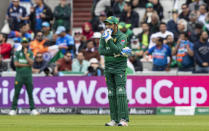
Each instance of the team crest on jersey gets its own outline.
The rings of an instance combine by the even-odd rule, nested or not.
[[[114,41],[114,43],[118,40],[116,38],[112,41]]]
[[[125,40],[121,40],[121,44],[125,44]]]

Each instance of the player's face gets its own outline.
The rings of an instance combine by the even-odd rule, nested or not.
[[[22,45],[23,48],[28,48],[29,44],[28,42],[23,42]]]
[[[114,30],[114,24],[106,23],[105,24],[106,28],[110,28],[110,29]]]

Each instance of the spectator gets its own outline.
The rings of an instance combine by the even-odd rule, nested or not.
[[[31,8],[30,20],[31,22],[31,29],[36,32],[41,30],[42,26],[42,22],[46,21],[50,23],[50,22],[53,18],[53,15],[51,10],[48,5],[47,6],[44,2],[44,0],[35,0],[35,2],[36,6]]]
[[[143,18],[143,22],[150,23],[151,23],[152,19],[152,14],[157,14],[157,13],[153,8],[153,4],[151,3],[147,3],[146,6],[146,11]]]
[[[198,23],[197,18],[197,14],[195,12],[191,12],[189,16],[188,27],[188,31],[190,35],[195,29],[195,25]]]
[[[180,19],[186,19],[184,20],[189,21],[189,19],[190,11],[188,6],[185,2],[184,5],[183,3],[181,7],[182,11],[179,16]]]
[[[194,43],[199,40],[201,33],[203,30],[203,25],[201,23],[197,23],[195,26],[195,30],[192,32],[191,33],[190,37],[190,41]]]
[[[139,38],[140,44],[141,42],[143,46],[147,48],[148,48],[149,43],[150,39],[150,35],[151,35],[150,33],[150,29],[148,24],[147,23],[143,23],[141,24],[142,28],[142,33],[139,34]]]
[[[92,39],[94,43],[95,48],[98,49],[99,47],[99,42],[101,37],[101,33],[99,32],[94,32],[94,34],[92,38]]]
[[[132,5],[133,9],[140,7],[138,8],[145,8],[147,1],[148,0],[132,0]]]
[[[89,62],[90,62],[90,66],[88,67],[88,71],[87,76],[102,76],[103,74],[103,70],[99,65],[99,63],[97,59],[95,58],[91,58]]]
[[[105,12],[101,12],[98,19],[94,20],[91,22],[93,26],[91,27],[93,27],[93,31],[95,32],[99,32],[104,30],[105,29],[105,25],[104,21],[106,20],[106,16],[107,17]]]
[[[119,18],[120,18],[121,15],[124,9],[125,4],[125,0],[113,0],[115,1],[112,7],[113,16],[115,16]]]
[[[160,37],[165,38],[169,35],[173,36],[173,33],[167,30],[166,24],[163,22],[161,22],[160,25],[160,32],[155,33]]]
[[[27,15],[26,9],[23,7],[19,5],[19,0],[12,0],[12,4],[9,7],[7,11],[7,17],[6,17],[9,23],[9,25],[11,29],[12,30],[19,31],[20,27],[21,24],[26,23],[29,18]]]
[[[168,45],[171,49],[174,49],[172,48],[176,46],[176,44],[173,37],[170,35],[168,35],[164,41],[164,43]]]
[[[180,19],[179,21],[178,19],[177,26],[177,30],[178,28],[177,33],[178,34],[174,34],[174,38],[176,42],[179,37],[179,34],[185,32],[187,32],[187,21],[184,19]]]
[[[169,69],[172,59],[171,55],[171,51],[170,47],[166,46],[168,45],[163,44],[163,38],[159,37],[156,40],[156,46],[155,46],[148,50],[145,54],[151,54],[153,58],[153,69],[151,70],[156,71],[169,71]],[[170,62],[168,62],[167,57],[170,57]]]
[[[146,50],[147,49],[146,46],[145,46],[141,43],[139,41],[137,37],[135,36],[133,36],[131,40],[131,42],[130,46],[132,50],[132,53],[133,55],[129,57],[130,62],[133,64],[135,72],[136,71],[142,71],[143,69],[143,68],[142,64],[140,60],[143,56],[143,54]]]
[[[70,24],[71,10],[70,6],[67,4],[66,0],[60,0],[60,4],[55,7],[54,13],[54,17],[55,19],[53,27],[55,31],[56,30],[57,30],[58,25],[59,26],[63,26],[65,27],[67,32],[69,32],[70,28]]]
[[[20,31],[11,31],[9,35],[8,36],[9,38],[13,38],[13,40],[15,40],[19,42],[20,43],[22,37],[26,37],[27,39],[31,41],[33,38],[33,33],[29,33],[30,27],[29,29],[29,24],[24,23],[20,25]]]
[[[160,32],[158,32],[154,34],[151,35],[151,39],[149,40],[153,41],[153,35],[156,39],[158,37],[162,37],[164,40],[168,35],[172,35],[170,36],[174,37],[173,33],[169,31],[167,31],[167,28],[165,23],[163,22],[161,22],[160,25]],[[157,43],[153,42],[151,43],[150,41],[149,48],[149,49],[155,45]]]
[[[153,9],[156,11],[159,16],[159,17],[161,21],[164,17],[163,12],[163,8],[159,1],[160,0],[149,0],[153,5]]]
[[[4,61],[3,63],[3,59],[1,55],[0,56],[0,72],[7,71],[8,70],[8,66]]]
[[[130,25],[123,22],[120,22],[118,26],[119,30],[125,34],[126,34],[127,38],[128,46],[130,43],[131,38],[133,35],[133,31],[130,29],[129,28]]]
[[[160,23],[159,16],[158,15],[154,13],[153,15],[152,13],[151,19],[151,23],[149,23],[150,30],[150,34],[153,34],[159,31],[159,27]],[[144,23],[146,23],[145,21]]]
[[[43,57],[42,53],[38,52],[35,57],[34,64],[33,62],[32,72],[35,73],[40,73],[45,70],[46,67],[47,69],[47,63],[43,58]]]
[[[85,40],[88,40],[92,38],[94,32],[93,32],[91,24],[89,22],[85,22],[82,27],[82,34],[85,38]]]
[[[134,70],[137,71],[143,71],[143,66],[141,60],[142,59],[140,59],[135,55],[133,55],[129,57],[129,60],[132,64],[134,66]]]
[[[185,31],[184,33],[181,33],[178,42],[177,40],[177,44],[175,48],[174,49],[172,54],[175,55],[176,55],[177,59],[176,57],[177,63],[179,72],[180,71],[193,71],[194,63],[193,57],[194,55],[194,47],[193,43],[191,43],[188,39],[188,35]]]
[[[111,8],[111,2],[112,4],[111,0],[99,0],[96,5],[94,12],[94,13],[96,16],[100,16],[101,13],[106,11],[107,7]]]
[[[7,41],[7,36],[4,34],[0,34],[0,54],[2,58],[0,59],[6,59],[10,58],[11,54],[12,48],[11,44],[6,43]]]
[[[95,59],[100,60],[100,56],[98,52],[95,48],[94,45],[93,40],[89,40],[88,42],[87,40],[87,48],[82,50],[83,53],[86,61],[87,59],[88,61],[92,58],[97,58]]]
[[[208,33],[209,33],[209,13],[207,13],[204,24],[203,29],[205,31]]]
[[[147,47],[141,43],[140,43],[138,38],[135,36],[134,35],[131,39],[130,48],[132,49],[132,53],[136,55],[138,57],[142,57],[144,52],[147,50]]]
[[[54,73],[57,74],[59,73],[57,72],[64,71],[72,71],[72,56],[70,52],[66,52],[63,58],[60,58],[56,63],[56,65]]]
[[[203,33],[202,31],[199,41],[194,44],[194,53],[196,64],[197,62],[196,68],[196,72],[199,73],[209,73],[209,49],[208,36],[207,32],[204,31]]]
[[[173,33],[175,38],[175,42],[178,38],[177,39],[178,34],[177,22],[178,20],[178,11],[176,10],[172,10],[172,19],[167,22],[167,30]]]
[[[200,5],[205,4],[202,0],[194,0],[193,2],[189,4],[189,10],[192,11],[198,11],[200,6]]]
[[[53,33],[50,28],[50,24],[47,22],[43,22],[42,25],[43,39],[45,39],[47,41],[52,41],[53,39]]]
[[[139,16],[137,12],[136,14],[136,12],[132,10],[132,6],[130,2],[126,2],[124,6],[124,9],[120,17],[120,21],[122,21],[126,23],[127,24],[131,24],[131,28],[134,28],[139,26]]]
[[[30,11],[32,4],[32,0],[20,0],[20,5],[26,8],[27,15],[30,15]]]
[[[172,53],[174,49],[175,49],[176,43],[174,40],[174,38],[170,35],[168,35],[164,41],[164,44],[168,45],[170,47],[171,51]],[[176,56],[174,55],[172,55],[172,59],[170,67],[176,67],[177,65]]]
[[[30,44],[30,48],[34,55],[35,57],[38,52],[40,53],[44,53],[48,52],[48,47],[45,47],[44,45],[46,41],[47,40],[43,39],[43,33],[40,31],[38,31],[36,35],[35,40],[33,40]]]
[[[87,73],[88,66],[90,65],[89,62],[84,59],[84,54],[81,52],[80,51],[77,55],[77,58],[73,60],[72,67],[72,71],[75,72],[80,72]]]
[[[75,53],[78,54],[78,52],[79,52],[84,49],[86,48],[86,47],[85,43],[81,40],[82,36],[80,32],[75,32],[74,38],[75,44]]]
[[[207,14],[207,7],[204,3],[203,5],[200,5],[199,10],[199,14],[198,21],[204,24],[205,23],[205,19]]]
[[[74,41],[73,37],[66,33],[66,30],[64,26],[60,26],[57,28],[56,35],[60,35],[59,36],[56,41],[56,45],[61,46],[62,46],[61,52],[64,54],[68,51],[66,50],[69,50],[72,56],[73,59],[74,55],[74,48],[75,44],[74,46]]]

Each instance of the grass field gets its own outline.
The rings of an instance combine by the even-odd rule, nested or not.
[[[37,116],[21,115],[19,116],[0,116],[0,131],[209,131],[209,116],[164,116],[132,115],[130,116],[131,122],[129,123],[129,127],[104,127],[104,123],[110,120],[108,115],[43,115]]]

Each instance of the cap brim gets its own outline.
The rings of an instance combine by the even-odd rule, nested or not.
[[[106,20],[103,22],[112,24],[114,23],[110,20]]]
[[[61,33],[61,31],[56,31],[55,35],[56,33],[57,35]]]
[[[28,41],[21,41],[21,43],[28,43]]]
[[[47,25],[42,25],[42,27],[50,27]]]

